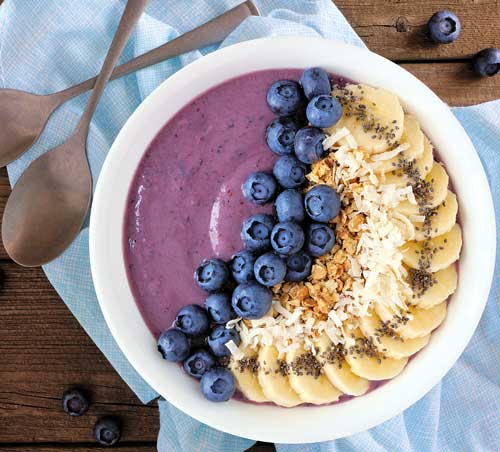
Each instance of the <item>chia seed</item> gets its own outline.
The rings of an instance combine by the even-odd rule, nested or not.
[[[258,374],[257,373],[259,369],[259,364],[256,357],[252,357],[248,358],[243,358],[237,362],[237,370],[241,373],[242,373],[246,370],[250,370],[249,371],[254,374]]]

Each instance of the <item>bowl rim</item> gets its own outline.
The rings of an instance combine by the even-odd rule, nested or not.
[[[369,50],[321,38],[299,37],[273,37],[247,41],[220,49],[189,64],[164,81],[139,105],[118,134],[103,165],[96,186],[90,220],[89,245],[92,276],[98,300],[106,322],[119,347],[137,372],[151,387],[175,406],[197,420],[221,431],[255,440],[280,443],[304,443],[330,440],[351,435],[379,424],[402,412],[426,394],[445,374],[457,360],[472,336],[486,304],[492,280],[495,260],[495,221],[492,197],[484,170],[472,143],[463,128],[447,106],[425,85],[404,69]],[[437,147],[453,182],[459,203],[464,242],[459,266],[460,272],[459,283],[444,324],[433,334],[430,344],[414,357],[400,375],[374,391],[345,403],[316,407],[304,406],[288,409],[272,406],[251,404],[233,400],[223,404],[214,404],[205,400],[198,391],[197,382],[183,376],[178,366],[165,362],[156,351],[156,342],[142,319],[128,284],[122,251],[123,221],[129,185],[138,162],[159,129],[188,101],[210,88],[237,75],[268,68],[304,68],[319,65],[330,71],[353,80],[389,89],[399,96],[405,109],[417,117],[426,133]],[[472,275],[474,260],[483,262],[480,277]],[[467,304],[467,297],[472,292],[477,301]],[[194,88],[188,95],[181,92],[187,86]],[[469,214],[474,207],[474,216]]]

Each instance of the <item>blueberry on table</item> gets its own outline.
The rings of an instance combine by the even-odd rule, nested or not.
[[[319,222],[328,222],[337,216],[340,210],[341,205],[340,198],[337,192],[327,185],[320,184],[315,186],[307,192],[304,199],[305,211],[312,220]]]
[[[237,286],[233,292],[232,299],[232,305],[233,309],[239,317],[250,319],[258,319],[266,315],[271,307],[272,301],[272,292],[267,288],[252,280],[251,282],[243,283]]]
[[[194,304],[183,306],[177,315],[174,324],[179,330],[188,335],[193,336],[202,335],[208,331],[209,327],[209,321],[207,313],[201,306]]]
[[[271,201],[275,196],[277,191],[278,185],[273,175],[263,172],[255,172],[250,174],[242,185],[242,191],[246,200],[255,204],[263,205]]]
[[[304,202],[302,194],[297,190],[293,189],[288,189],[279,194],[275,202],[275,210],[278,221],[283,222],[292,221],[297,222],[301,222],[304,220],[305,216]]]
[[[287,256],[296,253],[302,249],[305,240],[305,236],[303,231],[299,224],[291,221],[277,223],[271,232],[271,244],[275,251],[282,255]]]
[[[309,123],[313,126],[321,128],[325,128],[330,127],[337,123],[342,115],[342,106],[338,100],[328,94],[329,95],[320,95],[311,99],[307,106],[306,113]]]
[[[204,373],[215,366],[216,362],[215,358],[209,351],[205,350],[199,350],[189,356],[183,363],[183,367],[186,373],[194,378],[201,379]]]
[[[97,441],[101,444],[105,446],[111,446],[117,443],[121,436],[121,430],[120,423],[115,418],[109,417],[105,417],[97,420],[94,426],[94,435]]]
[[[231,329],[227,328],[223,325],[219,325],[214,328],[210,334],[208,338],[208,344],[213,354],[218,357],[230,356],[231,352],[230,351],[225,344],[231,340],[238,346],[241,340],[238,332],[233,328]]]
[[[450,43],[456,40],[460,34],[461,26],[459,18],[451,11],[444,10],[435,13],[430,19],[427,24],[429,36],[434,42],[443,44]]]
[[[294,145],[295,154],[300,161],[307,164],[315,163],[323,157],[325,153],[323,146],[323,142],[326,137],[325,133],[320,129],[315,127],[309,127],[309,126],[301,129],[296,133]]]
[[[277,117],[268,126],[266,132],[266,141],[271,151],[279,155],[293,154],[294,150],[294,143],[295,135],[299,127],[294,119],[287,117]]]
[[[273,168],[273,174],[280,185],[284,188],[297,188],[303,185],[306,180],[306,175],[308,172],[308,168],[306,164],[301,162],[294,156],[290,156],[286,155],[279,158],[276,162]]]
[[[299,82],[302,88],[307,99],[311,99],[319,95],[331,93],[331,84],[327,72],[322,69],[318,67],[314,67],[305,70],[301,76]]]
[[[182,361],[188,357],[190,350],[190,340],[183,332],[175,328],[171,328],[161,334],[158,340],[158,350],[162,355],[162,357],[168,361],[174,362],[178,362]]]
[[[474,71],[480,75],[490,77],[500,73],[500,48],[487,48],[482,50],[474,56],[473,61]]]
[[[208,313],[210,318],[214,323],[219,324],[224,324],[235,317],[231,307],[231,300],[229,295],[225,293],[214,293],[207,297],[204,304],[205,308]]]
[[[242,227],[241,236],[245,246],[250,251],[264,251],[270,248],[270,238],[272,229],[275,223],[272,217],[266,214],[255,214],[244,220]]]
[[[77,388],[73,388],[64,392],[62,401],[63,405],[63,410],[71,416],[81,416],[88,410],[89,406],[89,402],[88,398],[85,393],[81,390]]]
[[[201,379],[201,387],[203,395],[209,400],[213,402],[223,402],[229,400],[234,395],[235,389],[235,381],[231,371],[225,368],[219,367],[210,370],[206,372]]]
[[[232,274],[234,280],[238,283],[246,282],[254,279],[253,267],[256,259],[253,253],[247,250],[242,250],[237,253],[233,255],[229,263],[230,270]]]
[[[282,258],[273,252],[269,252],[262,255],[256,260],[254,268],[255,276],[256,280],[261,284],[265,286],[271,287],[283,281],[286,273],[286,266]]]
[[[301,251],[288,257],[286,261],[287,271],[285,276],[285,280],[291,282],[297,282],[305,280],[309,276],[311,272],[312,264],[312,258],[306,253]]]
[[[324,255],[331,251],[335,243],[335,234],[332,228],[322,223],[313,223],[308,226],[306,233],[306,240],[304,248],[306,252],[315,257],[319,257]]]
[[[297,112],[303,104],[303,96],[301,88],[297,82],[290,80],[280,80],[273,83],[270,87],[267,93],[267,104],[272,112],[279,116],[288,116]]]
[[[194,276],[195,280],[199,286],[199,287],[208,292],[214,292],[223,288],[229,279],[229,271],[225,262],[220,259],[213,258],[203,261],[201,264],[196,270]]]

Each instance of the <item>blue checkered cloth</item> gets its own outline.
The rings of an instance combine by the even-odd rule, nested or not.
[[[368,431],[335,441],[306,445],[276,445],[279,452],[354,451],[360,452],[395,451],[500,451],[500,355],[499,288],[500,270],[497,258],[494,282],[486,309],[476,333],[460,359],[440,383],[422,399],[402,414]],[[0,8],[0,86],[38,93],[52,93],[95,75],[99,70],[124,6],[124,0],[6,0]],[[88,249],[88,229],[83,229],[78,238],[61,257],[43,268],[48,278],[68,307],[122,377],[144,403],[158,396],[134,370],[121,353],[104,322],[92,285]],[[328,0],[255,0],[264,17],[249,17],[221,45],[225,46],[247,39],[279,35],[321,36],[359,46],[365,46],[337,8]],[[157,65],[113,82],[106,90],[92,122],[88,143],[88,156],[95,181],[113,140],[129,116],[144,98],[165,79],[183,66],[217,48],[213,46]],[[121,63],[170,40],[238,4],[240,0],[152,0],[121,56]],[[158,440],[158,451],[236,452],[251,447],[253,441],[225,434],[197,422],[161,399],[160,405],[161,425]],[[500,101],[453,110],[472,138],[489,178],[498,219],[500,208]],[[56,111],[38,142],[24,155],[7,167],[13,184],[30,162],[47,150],[64,141],[75,126],[87,99],[88,93],[70,101]]]

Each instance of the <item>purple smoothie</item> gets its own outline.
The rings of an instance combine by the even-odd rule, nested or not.
[[[186,304],[203,302],[207,295],[194,282],[193,273],[203,259],[218,257],[226,260],[242,248],[240,233],[241,224],[247,216],[260,212],[271,212],[271,207],[261,207],[245,202],[241,192],[241,185],[249,173],[258,170],[270,171],[277,157],[268,148],[265,142],[265,129],[274,116],[266,105],[266,93],[269,85],[277,80],[286,78],[298,80],[302,70],[287,69],[254,72],[232,79],[205,92],[183,108],[163,127],[147,149],[138,167],[130,188],[124,223],[124,251],[129,281],[136,302],[147,325],[157,338],[163,330],[170,327],[179,309]],[[369,391],[375,390],[387,381],[371,382]],[[346,80],[333,76],[334,83],[345,84]],[[346,402],[353,397],[344,395],[337,403]],[[238,392],[234,398],[247,401]]]
[[[130,188],[127,212],[125,218],[125,237],[124,250],[129,280],[136,301],[145,321],[155,337],[171,325],[178,310],[185,304],[203,302],[206,295],[194,282],[193,272],[203,259],[214,257],[226,259],[242,248],[240,230],[243,219],[254,213],[270,211],[271,207],[259,207],[244,201],[241,191],[241,184],[251,171],[271,169],[277,157],[267,147],[265,140],[266,126],[274,117],[266,105],[266,93],[269,85],[278,79],[287,78],[299,79],[301,70],[271,70],[252,73],[230,80],[205,92],[178,112],[161,130],[147,149],[138,168]]]

